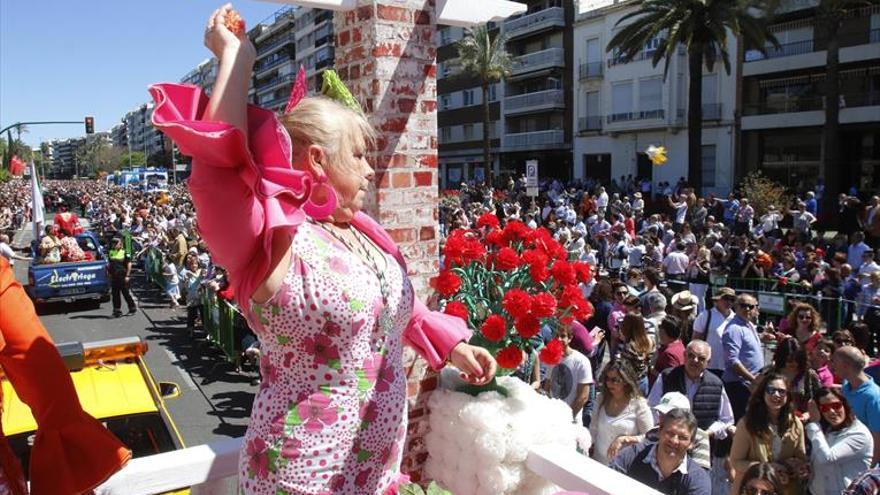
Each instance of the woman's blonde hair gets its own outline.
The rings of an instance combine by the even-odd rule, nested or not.
[[[348,162],[348,157],[358,153],[364,153],[376,142],[376,133],[364,115],[354,111],[334,100],[323,96],[303,98],[289,113],[280,116],[280,121],[290,135],[293,148],[292,153],[295,157],[310,144],[321,146],[327,155],[329,162],[323,166],[337,167]]]

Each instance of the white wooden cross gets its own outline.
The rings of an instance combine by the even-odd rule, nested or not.
[[[468,27],[493,21],[500,21],[511,16],[524,13],[527,9],[526,4],[505,0],[436,0],[437,24],[464,27]],[[358,0],[266,0],[271,2],[337,11],[346,11],[353,10],[356,6]]]

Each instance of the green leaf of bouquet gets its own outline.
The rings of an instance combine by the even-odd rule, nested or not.
[[[357,458],[358,462],[363,462],[371,458],[373,454],[370,452],[363,449],[360,449],[358,453]]]
[[[418,485],[414,483],[409,483],[409,484],[401,486],[399,490],[399,495],[425,495],[424,490]]]
[[[452,493],[440,487],[436,482],[432,481],[428,487],[426,495],[453,495]]]

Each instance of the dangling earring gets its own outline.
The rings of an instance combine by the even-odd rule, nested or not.
[[[311,179],[309,196],[303,206],[303,210],[311,217],[315,219],[323,219],[328,217],[335,211],[338,201],[335,190],[329,184],[326,175],[322,174],[316,176],[313,174],[308,174]],[[317,203],[315,200],[323,195],[324,199],[324,203]]]

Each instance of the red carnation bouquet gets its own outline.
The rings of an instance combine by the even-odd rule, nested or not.
[[[588,263],[569,261],[566,249],[544,228],[532,229],[517,220],[509,221],[502,229],[496,215],[485,213],[476,220],[477,230],[456,229],[448,236],[444,247],[445,267],[431,283],[445,302],[444,312],[462,318],[474,332],[469,344],[484,347],[494,355],[499,365],[501,375],[512,373],[521,365],[526,355],[535,347],[530,341],[545,324],[552,329],[554,337],[539,353],[540,360],[549,365],[559,364],[563,356],[563,345],[555,336],[558,329],[576,319],[582,321],[592,316],[593,308],[577,285],[591,281],[592,273]]]

